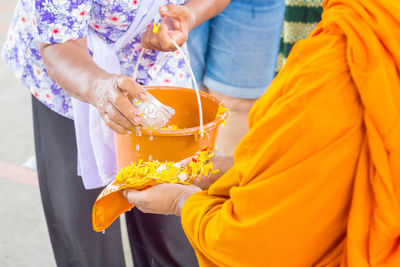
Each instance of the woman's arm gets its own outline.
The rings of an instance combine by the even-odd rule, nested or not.
[[[196,27],[202,23],[216,16],[220,13],[227,7],[230,2],[230,0],[188,0],[184,6],[188,8],[191,11],[192,15],[192,23],[191,28],[190,30]]]
[[[135,97],[141,100],[146,100],[146,91],[131,78],[127,76],[110,74],[98,67],[89,54],[85,37],[77,40],[55,44],[49,44],[39,43],[39,50],[46,66],[46,70],[50,77],[72,96],[82,101],[90,103],[98,109],[102,117],[108,126],[115,131],[122,134],[130,133],[135,126],[141,123],[141,118],[136,112],[136,110],[128,97]]]
[[[160,14],[163,16],[158,33],[154,34],[152,28],[149,28],[142,36],[141,42],[145,48],[163,51],[172,51],[176,49],[174,45],[171,43],[170,39],[174,40],[179,45],[183,45],[186,41],[191,30],[202,23],[222,12],[230,2],[230,0],[189,0],[183,5],[170,5],[159,7]]]

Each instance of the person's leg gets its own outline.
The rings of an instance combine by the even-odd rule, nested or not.
[[[126,213],[126,218],[132,254],[135,267],[157,266],[164,267],[171,267],[182,266],[187,267],[198,266],[196,255],[182,228],[179,217],[172,215],[160,215],[143,213],[135,208]]]
[[[105,266],[125,266],[123,253],[119,220],[114,222],[107,230],[105,234],[93,232],[91,217],[92,206],[102,189],[85,190],[81,178],[77,174],[77,156],[74,125],[72,120],[66,118],[52,111],[32,96],[32,105],[36,156],[40,190],[51,242],[56,260],[57,266]]]
[[[228,154],[232,154],[237,144],[247,132],[247,118],[248,112],[255,99],[259,98],[265,91],[273,78],[279,46],[279,41],[284,9],[284,0],[232,0],[229,6],[220,14],[211,21],[208,49],[206,60],[206,71],[203,82],[208,89],[219,98],[224,100],[232,115],[227,121],[227,127],[220,130],[217,142],[219,150]]]
[[[235,149],[238,143],[244,136],[248,131],[248,114],[252,106],[256,100],[251,99],[237,98],[228,96],[217,92],[213,90],[209,89],[209,93],[215,96],[224,102],[224,104],[230,111],[230,117],[228,117],[227,122],[224,126],[221,126],[218,130],[217,150],[222,152],[228,155],[233,155]]]

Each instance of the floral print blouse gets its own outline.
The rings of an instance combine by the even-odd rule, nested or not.
[[[134,19],[141,1],[153,1],[150,0],[19,0],[15,12],[2,53],[2,57],[18,78],[31,92],[38,99],[52,110],[68,118],[73,118],[71,98],[62,88],[47,75],[44,63],[39,53],[37,41],[50,44],[61,43],[78,39],[86,35],[89,27],[93,28],[102,39],[108,43],[113,43],[127,30]],[[172,85],[189,87],[191,80],[183,59],[178,51],[168,53],[150,50],[146,50],[139,65],[139,71],[137,75],[137,81],[147,85]],[[132,39],[129,43],[118,52],[122,74],[132,76],[138,56],[142,48],[140,41],[140,34]],[[183,4],[186,0],[165,0],[165,4]]]

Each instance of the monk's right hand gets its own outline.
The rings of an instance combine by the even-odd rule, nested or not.
[[[233,156],[225,155],[219,151],[215,151],[214,156],[211,160],[213,164],[215,170],[219,170],[219,172],[214,174],[211,174],[208,176],[195,177],[193,184],[202,189],[202,190],[206,190],[216,181],[230,169],[233,165]],[[179,162],[181,166],[186,166],[189,164],[193,157],[188,157],[190,158],[186,158]]]
[[[91,104],[97,108],[106,125],[119,134],[129,134],[139,126],[141,125],[142,119],[138,113],[132,102],[132,98],[135,98],[141,101],[145,101],[147,98],[147,93],[145,89],[131,78],[124,75],[108,74],[93,81],[89,93],[88,99],[90,104]]]

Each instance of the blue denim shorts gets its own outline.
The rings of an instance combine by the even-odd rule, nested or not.
[[[220,14],[214,18],[198,26],[189,33],[188,45],[191,63],[197,81],[200,86],[204,85],[208,88],[223,94],[233,97],[251,99],[259,98],[265,91],[273,79],[279,47],[284,10],[284,0],[232,0],[228,7]]]

